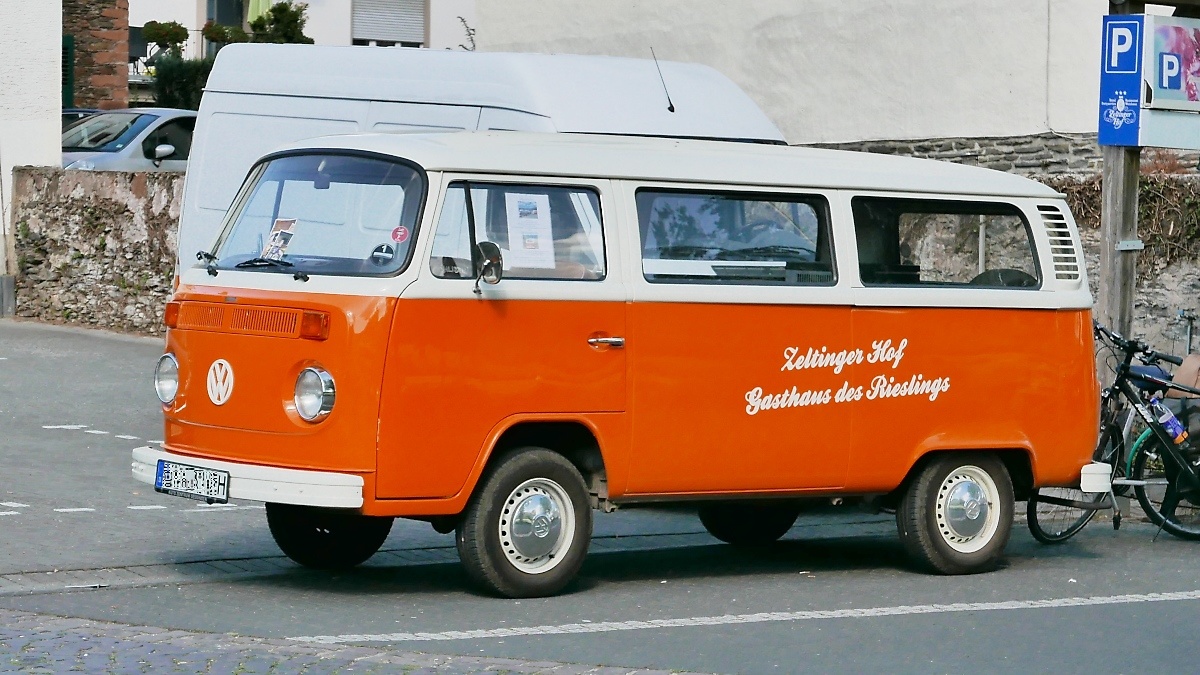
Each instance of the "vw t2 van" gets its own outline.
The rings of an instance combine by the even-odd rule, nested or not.
[[[154,378],[165,416],[165,445],[134,450],[133,475],[161,492],[212,502],[240,499],[266,501],[267,525],[283,552],[302,565],[330,570],[358,565],[379,549],[396,517],[424,520],[454,536],[468,575],[487,591],[513,598],[557,593],[576,575],[588,549],[594,510],[670,502],[690,502],[714,537],[738,545],[769,543],[783,536],[812,501],[864,502],[895,514],[900,538],[916,564],[939,574],[987,571],[1002,556],[1013,522],[1014,502],[1038,487],[1077,485],[1096,438],[1098,401],[1088,289],[1075,225],[1061,194],[1014,175],[926,160],[732,142],[508,132],[335,136],[299,143],[258,160],[226,215],[220,234],[182,276],[166,313],[167,341]]]

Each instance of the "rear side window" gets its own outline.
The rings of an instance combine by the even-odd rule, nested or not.
[[[475,278],[474,245],[482,240],[496,243],[501,250],[505,279],[603,280],[606,273],[599,195],[594,189],[581,187],[499,184],[460,181],[450,184],[441,212],[430,257],[430,269],[438,278]],[[468,218],[468,195],[472,217]]]
[[[804,195],[727,193],[640,189],[636,195],[642,250],[643,274],[648,281],[662,283],[735,283],[797,285],[830,285],[836,281],[831,248],[827,203],[822,197]]]
[[[859,197],[852,200],[861,279],[866,286],[924,286],[1006,288],[1037,288],[1040,283],[1035,251],[1028,225],[1019,209],[1004,203]]]

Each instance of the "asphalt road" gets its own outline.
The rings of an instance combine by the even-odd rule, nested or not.
[[[598,516],[593,550],[577,582],[562,597],[517,601],[484,597],[471,590],[457,565],[452,539],[421,523],[399,520],[382,552],[355,572],[331,575],[302,570],[280,556],[267,531],[261,503],[209,506],[156,494],[129,476],[130,449],[161,438],[161,423],[149,379],[161,344],[153,340],[0,320],[0,671],[58,672],[74,666],[92,672],[169,668],[182,672],[309,672],[427,670],[441,672],[628,672],[645,669],[730,673],[829,672],[1190,672],[1196,669],[1189,649],[1200,613],[1200,543],[1181,542],[1134,521],[1116,532],[1100,521],[1060,548],[1038,545],[1018,523],[1002,570],[970,577],[936,577],[913,571],[904,558],[891,517],[847,511],[802,520],[777,547],[749,553],[718,544],[689,512],[636,510]]]

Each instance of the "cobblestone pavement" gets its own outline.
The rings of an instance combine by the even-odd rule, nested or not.
[[[440,655],[359,647],[328,647],[224,634],[199,633],[59,617],[0,609],[0,673],[131,673],[230,674],[299,673],[316,675],[322,673],[488,673],[584,675],[667,675],[668,671],[589,666],[508,659]]]

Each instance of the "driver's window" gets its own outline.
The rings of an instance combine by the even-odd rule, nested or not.
[[[1031,233],[1021,212],[1014,205],[986,202],[876,198],[859,197],[853,200],[861,279],[867,286],[919,285],[1033,289],[1039,286],[1039,276]]]
[[[142,144],[144,157],[154,160],[156,148],[161,145],[170,145],[174,148],[174,152],[162,160],[186,160],[189,156],[191,142],[196,118],[186,117],[168,121],[150,132]]]
[[[467,182],[455,182],[448,187],[439,218],[430,258],[430,270],[439,278],[474,278],[473,245],[481,241],[492,241],[501,249],[505,279],[602,280],[605,276],[605,254],[599,196],[595,189],[546,185],[470,183],[470,205],[472,218],[468,218]]]

